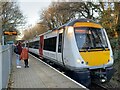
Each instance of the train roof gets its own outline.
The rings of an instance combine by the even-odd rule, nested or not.
[[[96,23],[96,22],[90,19],[80,18],[82,19],[76,19],[71,21],[67,23],[67,26],[71,26],[75,24],[77,22],[91,22]]]
[[[66,26],[72,26],[77,22],[92,22],[98,24],[98,23],[90,19],[83,18],[77,19],[72,20],[67,23],[63,25],[56,29],[59,29]]]
[[[48,31],[44,33],[39,35],[39,36],[47,34],[55,30],[58,30],[66,26],[72,26],[77,22],[92,22],[97,24],[99,24],[91,19],[81,18],[77,19],[76,19],[69,21],[65,24],[57,28],[51,29],[53,30],[48,30]]]

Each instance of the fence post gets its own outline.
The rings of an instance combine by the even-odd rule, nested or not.
[[[0,90],[2,90],[2,46],[0,46]]]
[[[8,62],[9,68],[8,66],[9,71],[9,75],[11,70],[10,71],[11,66],[10,68],[11,64],[10,66],[11,62],[10,64],[11,60],[11,54],[10,50],[11,52],[11,47],[9,46],[8,52],[9,58]]]

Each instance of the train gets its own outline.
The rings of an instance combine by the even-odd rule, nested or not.
[[[27,43],[29,47],[29,51],[38,55],[39,55],[40,58],[44,60],[48,60],[63,68],[67,71],[73,72],[68,74],[70,74],[74,77],[73,78],[82,84],[86,86],[89,86],[91,83],[91,81],[96,81],[101,83],[108,82],[109,82],[113,75],[114,71],[113,64],[114,62],[112,49],[106,32],[104,28],[98,23],[90,19],[82,18],[80,19],[78,19],[72,20],[65,24],[57,28],[52,30],[48,30],[48,31],[29,41]]]

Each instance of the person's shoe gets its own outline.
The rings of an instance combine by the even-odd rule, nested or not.
[[[17,68],[21,68],[21,66],[17,66]]]
[[[29,68],[29,66],[26,67]]]
[[[21,68],[21,66],[18,67]]]
[[[25,68],[27,67],[26,65]]]

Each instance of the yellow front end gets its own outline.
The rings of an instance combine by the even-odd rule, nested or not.
[[[92,51],[88,52],[89,51],[85,52],[80,52],[80,54],[84,60],[87,64],[89,66],[98,66],[103,65],[108,63],[110,59],[110,51],[108,50],[104,51],[100,50],[102,51],[97,50]]]

